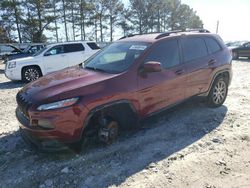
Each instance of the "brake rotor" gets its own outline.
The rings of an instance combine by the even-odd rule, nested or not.
[[[115,121],[107,121],[109,122],[105,121],[108,122],[104,125],[102,125],[100,129],[98,134],[100,141],[104,142],[105,144],[109,144],[108,145],[113,143],[116,139],[118,136],[118,123]]]

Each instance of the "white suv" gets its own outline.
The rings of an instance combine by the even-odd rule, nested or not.
[[[30,82],[37,79],[42,76],[52,72],[83,63],[87,59],[95,53],[100,49],[95,42],[87,42],[74,42],[60,43],[49,45],[45,48],[35,54],[31,57],[22,58],[13,60],[6,63],[5,73],[6,77],[12,80],[22,80],[26,82]]]

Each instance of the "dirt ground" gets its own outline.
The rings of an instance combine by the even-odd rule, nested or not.
[[[229,94],[224,106],[216,109],[211,109],[198,100],[192,100],[144,121],[141,130],[123,134],[117,142],[110,146],[104,147],[93,142],[79,154],[72,152],[66,152],[54,154],[41,153],[31,149],[24,143],[19,134],[17,121],[15,117],[15,110],[16,106],[15,97],[16,93],[24,85],[19,82],[10,82],[4,75],[4,66],[0,64],[0,102],[1,106],[0,115],[0,187],[38,187],[42,188],[57,187],[146,187],[202,187],[206,188],[223,187],[250,187],[250,61],[244,60],[233,62],[234,77],[229,90]]]

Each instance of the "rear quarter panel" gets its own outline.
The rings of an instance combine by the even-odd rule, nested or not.
[[[223,50],[217,53],[213,54],[217,62],[217,64],[211,69],[213,70],[211,75],[210,78],[209,83],[211,83],[207,86],[206,91],[208,92],[216,76],[220,73],[224,72],[228,72],[229,74],[229,81],[231,80],[232,76],[232,57],[230,52],[228,48],[224,48]]]

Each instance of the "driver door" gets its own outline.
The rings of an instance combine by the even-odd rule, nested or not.
[[[172,40],[164,40],[153,46],[153,48],[145,59],[144,63],[151,61],[161,62],[162,71],[158,72],[145,72],[142,70],[139,71],[138,80],[138,87],[139,89],[138,98],[140,102],[140,113],[144,116],[160,110],[176,103],[184,99],[186,90],[186,80],[187,78],[185,69],[185,65],[181,63],[179,41],[176,39]]]
[[[66,68],[67,66],[68,68],[68,63],[67,65],[68,60],[66,55],[64,51],[64,45],[58,45],[51,48],[45,52],[43,58],[43,62],[44,68],[46,72],[46,74],[49,73]]]

